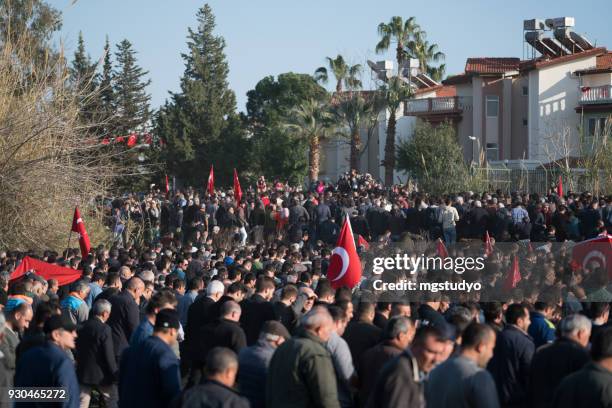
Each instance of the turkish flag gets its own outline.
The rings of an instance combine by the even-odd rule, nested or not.
[[[81,217],[78,207],[75,207],[75,209],[71,231],[77,233],[79,238],[79,243],[81,250],[82,257],[84,260],[87,256],[91,248],[90,241],[86,230],[85,225]]]
[[[26,256],[10,276],[10,281],[18,279],[24,276],[29,271],[34,271],[37,275],[42,277],[46,280],[53,279],[57,279],[59,286],[67,285],[81,278],[82,274],[82,271],[49,263],[33,258]]]
[[[558,179],[557,190],[557,194],[561,199],[563,196],[563,187],[561,174]]]
[[[131,148],[137,144],[137,138],[138,140],[136,133],[131,133],[128,137],[127,142],[127,146]]]
[[[493,252],[493,247],[490,236],[487,229],[485,236],[485,246],[484,255],[485,257],[489,257]]]
[[[234,169],[234,178],[233,182],[234,186],[234,197],[238,205],[241,201],[242,195],[242,191],[238,177],[236,169]]]
[[[332,287],[335,289],[345,286],[349,288],[353,288],[360,282],[362,275],[361,263],[356,248],[354,238],[349,218],[345,217],[336,246],[332,252],[330,263],[328,268],[327,275]]]
[[[168,175],[165,175],[165,184],[166,194],[168,194],[170,190],[169,187],[169,180]]]
[[[504,288],[507,290],[515,289],[519,281],[522,279],[519,268],[519,264],[517,255],[515,255],[513,259],[512,267],[511,268],[504,284]]]
[[[438,256],[444,260],[445,259],[449,256],[447,249],[442,240],[439,238],[437,242],[437,252]]]
[[[104,137],[102,140],[102,145],[109,145],[110,143],[110,139],[108,137]]]
[[[574,269],[584,269],[588,267],[590,269],[601,268],[607,272],[609,278],[612,279],[612,235],[600,235],[600,236],[578,243],[573,247],[572,254],[572,259],[571,263]]]
[[[207,191],[210,195],[214,194],[214,172],[213,165],[211,165],[207,185]]]
[[[120,136],[115,139],[116,143],[123,143],[125,141],[125,137],[124,136]]]
[[[358,246],[363,246],[365,250],[368,250],[369,248],[369,244],[368,242],[362,235],[358,234]]]

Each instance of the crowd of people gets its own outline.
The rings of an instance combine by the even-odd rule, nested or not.
[[[612,406],[612,327],[607,323],[612,297],[605,268],[572,265],[565,242],[589,239],[612,232],[612,198],[570,193],[565,196],[493,192],[453,194],[438,198],[400,186],[387,189],[368,176],[351,172],[334,184],[316,183],[305,189],[261,180],[237,202],[230,189],[209,194],[189,187],[167,196],[157,191],[109,200],[105,208],[114,243],[95,247],[83,258],[78,250],[34,252],[0,251],[0,352],[0,387],[64,387],[67,391],[64,406],[179,407],[596,407]],[[350,218],[353,232],[367,240],[373,252],[418,237],[428,240],[444,240],[452,257],[466,254],[457,242],[476,242],[480,251],[486,232],[498,247],[507,242],[511,252],[496,250],[487,258],[485,272],[461,277],[480,282],[495,295],[483,299],[478,293],[453,298],[441,291],[415,300],[409,293],[391,294],[374,289],[366,264],[362,281],[356,288],[336,287],[325,277],[344,216]],[[26,255],[81,271],[81,279],[61,287],[55,279],[46,280],[32,272],[13,282],[9,277]],[[504,277],[515,255],[520,255],[522,276],[515,288],[501,295]],[[380,279],[391,283],[406,278],[402,271],[386,270]],[[530,241],[551,245],[526,245]]]

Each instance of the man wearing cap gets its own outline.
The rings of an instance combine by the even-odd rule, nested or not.
[[[54,315],[45,322],[44,329],[46,341],[43,345],[32,348],[22,354],[17,365],[14,383],[15,387],[60,387],[66,389],[66,399],[62,406],[67,407],[79,407],[79,397],[80,391],[73,361],[68,356],[68,351],[75,348],[76,326],[68,317],[60,315]]]
[[[238,359],[240,369],[238,375],[238,382],[240,386],[240,390],[249,401],[252,408],[261,408],[265,407],[265,390],[268,368],[273,355],[277,347],[290,337],[289,333],[282,323],[275,321],[266,321],[263,326],[258,340],[254,345],[241,350]]]
[[[178,314],[174,309],[162,309],[156,317],[153,335],[142,342],[125,350],[121,358],[119,377],[119,407],[158,407],[163,408],[169,406],[172,399],[180,393],[180,377],[179,362],[171,347],[176,343],[180,325]]]

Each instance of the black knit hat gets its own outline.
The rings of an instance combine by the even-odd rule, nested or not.
[[[179,329],[180,325],[179,320],[179,316],[177,311],[173,309],[161,309],[157,314],[154,329],[161,329],[170,328]]]

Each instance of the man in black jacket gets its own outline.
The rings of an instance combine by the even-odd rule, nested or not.
[[[559,325],[561,337],[555,342],[544,346],[538,349],[532,360],[529,387],[529,394],[530,406],[534,408],[548,408],[552,406],[554,392],[564,378],[570,374],[579,370],[591,360],[587,349],[591,332],[591,321],[586,317],[579,314],[573,314],[563,319]]]
[[[139,277],[133,277],[127,281],[122,292],[115,296],[111,297],[110,302],[112,306],[111,313],[108,322],[112,332],[114,350],[117,362],[119,362],[120,356],[123,350],[129,346],[129,340],[133,332],[139,324],[140,320],[139,306],[137,302],[139,302],[145,288],[144,282]]]
[[[522,304],[511,304],[506,311],[506,326],[498,335],[493,357],[487,367],[495,380],[502,407],[524,407],[527,401],[527,391],[531,362],[535,349],[534,341],[527,333],[527,329],[531,323],[529,311]]]
[[[198,349],[202,352],[200,361],[205,363],[208,351],[216,347],[223,347],[228,348],[238,354],[246,345],[246,338],[244,330],[240,327],[239,322],[241,314],[241,309],[239,304],[234,301],[230,300],[223,303],[220,309],[220,317],[217,321],[206,326],[202,329],[203,333],[201,337],[204,341],[204,344],[199,344]]]
[[[210,351],[206,360],[206,377],[202,384],[193,387],[185,391],[176,405],[184,408],[191,407],[215,407],[248,408],[250,405],[247,399],[238,394],[233,388],[238,368],[238,361],[235,353],[227,348],[217,347]]]
[[[92,389],[96,389],[103,399],[106,406],[115,406],[117,401],[116,387],[112,384],[116,382],[118,369],[114,352],[111,329],[106,323],[111,313],[111,303],[103,298],[95,302],[92,309],[92,315],[78,331],[78,336],[76,341],[75,358],[78,363],[76,371],[80,386],[80,406],[89,406]]]
[[[256,280],[255,290],[255,294],[250,298],[243,301],[241,305],[242,311],[240,322],[245,331],[248,345],[253,345],[257,340],[262,327],[265,322],[269,320],[279,320],[276,315],[274,307],[270,301],[274,295],[275,285],[273,279],[265,276],[261,276]]]
[[[381,340],[382,330],[373,324],[373,320],[375,315],[375,304],[367,302],[359,302],[357,312],[354,320],[350,321],[343,335],[343,337],[348,344],[351,354],[356,369],[359,369],[359,362],[363,353],[367,350],[376,345]]]
[[[555,393],[552,406],[556,408],[584,407],[595,408],[612,407],[612,328],[606,328],[598,335],[593,339],[593,343],[591,349],[591,356],[593,361],[587,364],[580,370],[566,377],[560,384]]]

